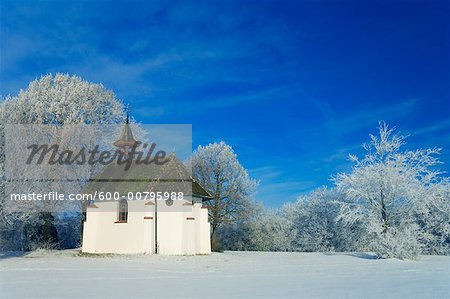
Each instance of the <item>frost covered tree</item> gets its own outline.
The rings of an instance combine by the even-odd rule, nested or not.
[[[79,77],[62,74],[56,74],[55,76],[47,75],[30,83],[26,90],[21,90],[17,96],[7,96],[0,105],[0,181],[1,204],[5,198],[4,170],[5,156],[5,124],[49,124],[60,125],[83,124],[110,124],[123,122],[125,112],[122,102],[116,98],[113,93],[100,84],[96,84],[85,81]],[[36,206],[28,205],[29,209],[23,209],[20,213],[4,211],[2,204],[0,210],[3,225],[10,224],[24,223],[31,226],[41,223],[47,224],[54,217],[45,212],[36,212]],[[54,231],[51,236],[54,238]]]
[[[294,241],[297,237],[297,232],[294,228],[289,218],[285,217],[282,209],[269,208],[265,210],[256,217],[249,224],[249,234],[250,238],[249,243],[253,250],[264,251],[293,251],[293,247]]]
[[[188,163],[192,169],[193,176],[212,194],[213,198],[208,204],[209,214],[212,231],[211,243],[213,250],[219,250],[217,234],[218,228],[224,223],[232,221],[248,211],[249,201],[249,196],[254,192],[257,185],[256,181],[250,178],[249,174],[239,162],[231,146],[227,145],[222,141],[218,143],[213,143],[206,146],[199,146],[194,152]]]
[[[82,122],[89,124],[108,123],[114,123],[123,122],[124,116],[124,110],[123,103],[115,97],[112,91],[108,90],[102,85],[88,82],[77,76],[70,76],[66,74],[57,74],[53,76],[49,74],[31,82],[26,90],[21,90],[17,96],[8,96],[2,104],[2,119],[3,123],[23,124],[76,124]]]
[[[228,250],[261,251],[293,251],[292,245],[297,237],[295,230],[292,229],[292,225],[289,218],[285,217],[283,209],[275,208],[266,208],[260,203],[254,203],[249,210],[249,214],[232,223],[226,223],[220,230],[220,242],[223,247]]]
[[[426,197],[427,199],[422,209],[418,209],[415,214],[418,225],[421,230],[420,239],[423,244],[423,252],[427,254],[444,255],[450,255],[450,182],[448,178],[444,178],[441,182],[431,185],[427,190]]]
[[[363,230],[359,222],[348,225],[335,220],[339,214],[339,202],[345,201],[344,196],[335,189],[319,188],[305,195],[300,196],[296,202],[285,204],[278,208],[266,208],[260,203],[254,203],[249,214],[232,223],[226,223],[220,230],[220,236],[221,245],[228,250],[263,251],[355,251],[366,250],[365,245],[367,241]]]
[[[345,202],[345,197],[335,189],[319,188],[309,193],[301,196],[295,202],[285,204],[282,208],[284,212],[283,215],[288,219],[292,226],[292,231],[295,231],[297,236],[292,245],[292,250],[297,251],[306,251],[310,252],[319,251],[351,251],[364,250],[365,242],[364,234],[361,228],[360,222],[355,222],[350,225],[346,225],[336,220],[339,215],[339,206],[341,202]]]
[[[363,145],[366,152],[365,156],[361,159],[351,155],[350,159],[354,164],[351,173],[340,173],[333,179],[339,191],[346,195],[348,202],[341,203],[339,219],[349,224],[359,221],[363,223],[367,233],[373,241],[372,248],[380,257],[412,258],[420,252],[419,229],[414,214],[425,206],[428,198],[427,193],[433,185],[440,181],[440,172],[435,170],[435,166],[440,163],[436,155],[440,153],[440,149],[401,150],[405,142],[405,137],[398,134],[384,122],[380,122],[378,136],[370,135],[371,142]]]
[[[227,222],[220,226],[218,230],[218,237],[221,248],[225,250],[244,251],[250,251],[257,250],[252,242],[253,234],[252,228],[257,221],[264,215],[266,210],[262,203],[258,202],[249,202],[246,208],[248,212],[240,217],[231,222]]]

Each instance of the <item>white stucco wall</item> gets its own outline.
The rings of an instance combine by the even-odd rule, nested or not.
[[[87,218],[84,224],[82,251],[90,253],[112,253],[131,254],[154,253],[155,227],[155,204],[146,205],[146,201],[128,201],[128,223],[117,223],[117,211],[118,201],[94,203],[96,207],[88,207],[87,212]],[[157,227],[158,253],[168,255],[207,254],[211,253],[210,244],[210,226],[208,220],[207,210],[201,207],[201,203],[191,204],[192,200],[188,199],[184,201],[176,201],[172,207],[166,206],[163,201],[158,202]]]

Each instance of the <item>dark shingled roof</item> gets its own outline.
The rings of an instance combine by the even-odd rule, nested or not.
[[[117,192],[124,194],[131,192],[182,192],[186,195],[208,199],[212,198],[211,194],[194,179],[186,167],[176,157],[174,153],[166,158],[167,162],[161,165],[155,163],[147,164],[136,164],[136,161],[132,161],[129,169],[125,170],[125,164],[112,163],[106,166],[100,174],[88,184],[84,191],[85,193],[104,192]]]

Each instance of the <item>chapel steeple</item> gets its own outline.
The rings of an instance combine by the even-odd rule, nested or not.
[[[126,156],[128,156],[130,152],[130,150],[132,150],[138,147],[141,143],[141,142],[135,140],[130,126],[129,119],[129,115],[127,111],[127,113],[126,122],[123,128],[119,139],[112,144],[117,147],[124,152]]]

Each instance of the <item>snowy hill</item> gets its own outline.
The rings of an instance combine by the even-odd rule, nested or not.
[[[450,293],[450,257],[438,256],[423,256],[417,261],[384,260],[374,259],[371,255],[350,253],[280,253],[258,252],[228,252],[206,256],[77,256],[77,251],[39,252],[20,257],[5,254],[0,260],[1,270],[0,294],[2,298],[21,298],[25,297],[42,298],[120,297],[159,298],[163,297],[220,298],[239,297],[243,298],[280,297],[322,297],[383,298],[406,297],[413,298],[447,297]]]

